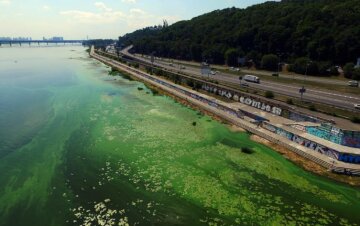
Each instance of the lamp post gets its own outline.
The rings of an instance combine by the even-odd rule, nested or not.
[[[303,83],[305,83],[306,78],[308,70],[309,65],[313,62],[312,61],[308,61],[306,65],[305,75],[304,78]]]

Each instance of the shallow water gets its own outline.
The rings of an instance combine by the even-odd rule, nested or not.
[[[89,58],[84,48],[78,47],[47,48],[0,48],[0,225],[79,225],[87,223],[94,225],[106,224],[127,225],[240,225],[355,225],[360,222],[360,190],[343,185],[312,175],[289,162],[269,148],[251,141],[247,133],[233,133],[225,126],[164,96],[153,95],[142,83],[108,75],[109,68]],[[240,152],[241,147],[251,147],[254,151],[253,155]]]

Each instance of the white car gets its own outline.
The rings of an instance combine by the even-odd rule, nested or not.
[[[356,109],[360,109],[360,104],[354,104],[354,108]]]

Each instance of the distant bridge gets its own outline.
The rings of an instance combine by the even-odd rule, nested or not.
[[[27,45],[35,44],[39,44],[37,45],[44,44],[81,44],[86,40],[0,40],[0,46],[6,44],[11,45],[9,46],[16,45],[24,45],[29,44]]]

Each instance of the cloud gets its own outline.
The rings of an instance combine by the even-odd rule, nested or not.
[[[82,11],[75,10],[72,10],[68,11],[63,11],[59,13],[62,15],[72,17],[72,20],[75,20],[80,23],[98,24],[111,23],[112,23],[123,17],[125,15],[121,12],[107,12],[97,13]]]
[[[130,13],[133,14],[146,15],[147,13],[146,12],[142,10],[137,8],[132,8],[134,9],[130,9]]]
[[[50,7],[48,5],[44,5],[43,4],[42,9],[46,11],[50,10]]]
[[[122,2],[127,3],[133,3],[133,4],[137,2],[137,0],[122,0]]]
[[[11,4],[11,0],[0,0],[0,4],[5,5],[10,5]]]
[[[107,7],[105,3],[101,2],[96,2],[94,5],[99,9],[103,11],[109,12],[113,11],[111,8]]]
[[[125,23],[129,29],[133,30],[155,25],[162,24],[163,19],[166,19],[170,24],[181,19],[175,16],[160,16],[154,15],[143,10],[139,8],[133,8],[126,12],[118,11],[111,8],[102,2],[97,2],[93,5],[101,11],[96,12],[76,10],[62,11],[60,14],[69,18],[69,22],[73,23],[92,24],[114,24]],[[128,1],[134,1],[132,0],[125,0]]]

